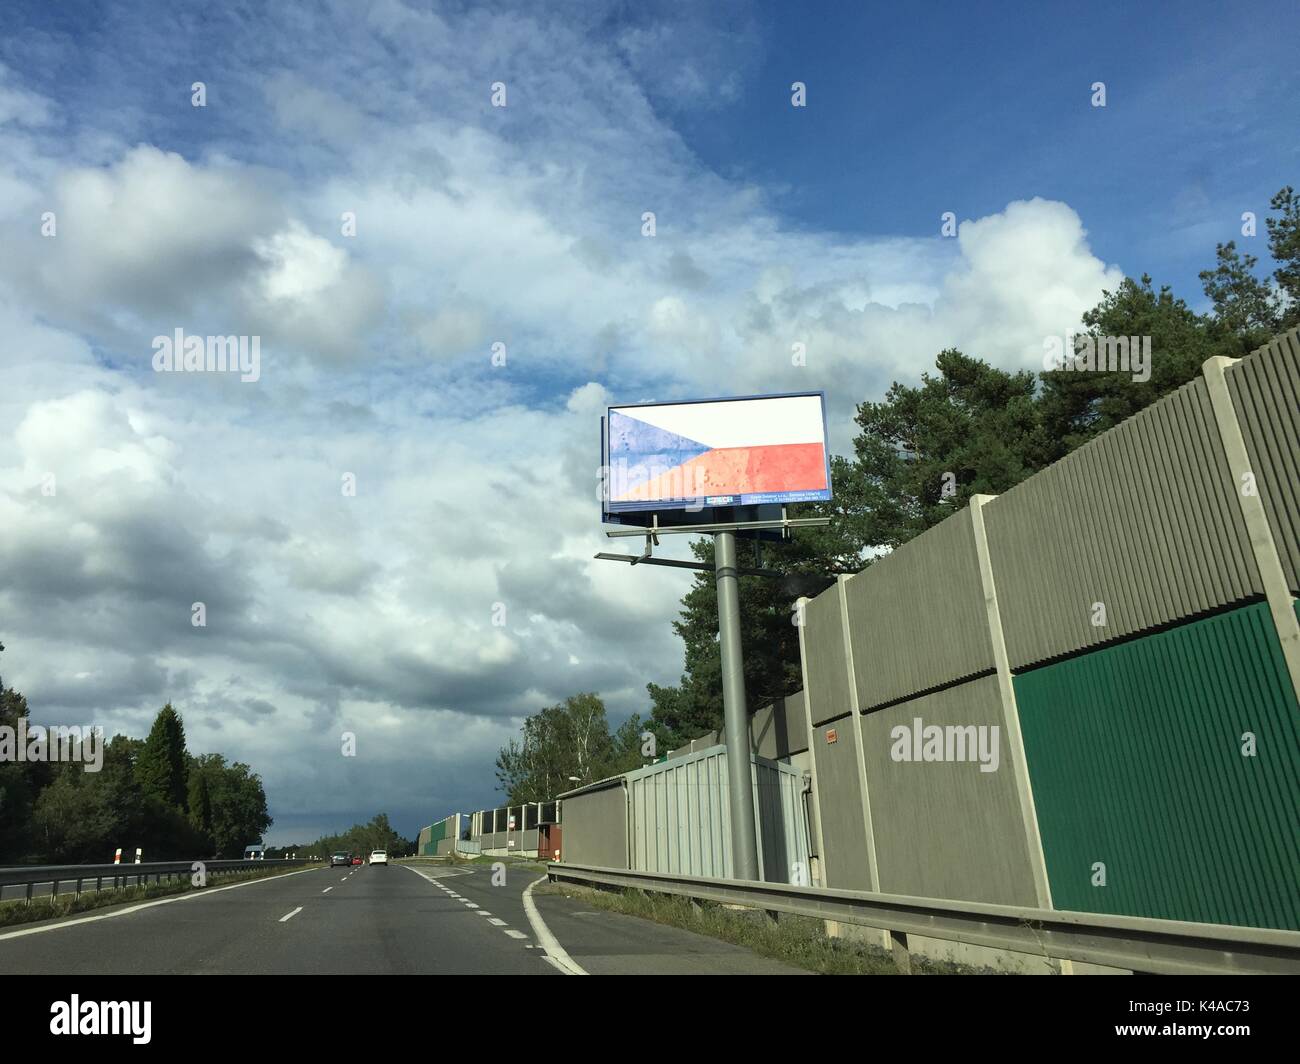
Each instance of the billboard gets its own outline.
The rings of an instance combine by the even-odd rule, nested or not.
[[[828,500],[832,497],[823,392],[616,406],[608,407],[604,425],[605,511],[611,514],[670,509],[682,510]]]

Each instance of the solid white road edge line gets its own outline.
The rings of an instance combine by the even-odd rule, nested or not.
[[[226,886],[213,888],[205,888],[179,895],[137,905],[109,913],[69,920],[36,928],[31,928],[4,933],[0,933],[0,941],[118,917],[162,905],[209,896],[216,893],[280,879],[317,870],[312,868],[302,870]]]
[[[289,920],[297,914],[302,911],[303,907],[301,906],[280,918],[279,922],[283,923]]]
[[[530,883],[523,893],[522,898],[525,913],[534,932],[535,936],[545,953],[546,958],[561,971],[570,975],[585,975],[589,974],[569,956],[543,921],[532,897],[533,888],[539,883],[546,881],[546,876]]]

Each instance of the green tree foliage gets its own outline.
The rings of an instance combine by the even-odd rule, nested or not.
[[[126,845],[112,787],[107,781],[94,780],[75,765],[64,765],[53,782],[41,792],[32,818],[41,853],[55,863],[105,863],[112,859],[112,841],[117,840],[115,845]]]
[[[201,771],[191,771],[187,764],[187,776],[188,780],[186,804],[191,825],[206,838],[212,839],[212,804],[207,775]]]
[[[1281,294],[1279,329],[1287,330],[1300,324],[1300,199],[1291,186],[1286,186],[1271,199],[1271,208],[1277,213],[1266,220],[1271,256],[1278,265],[1272,276]]]
[[[390,857],[405,856],[414,852],[414,843],[405,839],[392,828],[386,813],[379,813],[367,824],[357,824],[341,834],[323,836],[310,845],[296,848],[299,856],[307,854],[328,858],[329,854],[342,851],[365,857],[375,850],[385,850]],[[280,847],[277,852],[293,852],[294,847]]]
[[[144,793],[168,806],[184,811],[187,799],[187,770],[184,727],[180,716],[168,702],[160,711],[136,760],[137,777]]]
[[[642,724],[636,715],[614,734],[610,733],[605,704],[594,692],[571,696],[559,704],[547,707],[525,719],[520,741],[512,740],[499,753],[496,764],[498,782],[506,793],[509,805],[545,801],[578,785],[569,778],[576,777],[581,783],[590,782],[644,763],[640,753]]]
[[[1238,253],[1234,240],[1216,246],[1216,268],[1199,273],[1205,294],[1213,303],[1213,320],[1220,330],[1237,338],[1242,354],[1266,342],[1279,326],[1281,317],[1279,301],[1266,280],[1259,279],[1254,272],[1258,260],[1255,256]]]
[[[940,353],[936,361],[937,375],[923,374],[920,388],[894,382],[882,403],[862,402],[855,417],[860,430],[855,440],[855,461],[851,476],[858,483],[860,510],[853,519],[864,548],[895,548],[964,507],[973,493],[999,494],[1043,466],[1047,449],[1035,406],[1035,378],[1030,372],[1007,373],[951,348]]]
[[[241,858],[245,847],[260,841],[273,822],[267,810],[266,796],[260,776],[252,772],[248,765],[240,762],[228,763],[221,754],[205,754],[193,759],[190,770],[205,776],[210,806],[210,833],[216,856],[222,858]]]
[[[136,847],[142,848],[145,860],[159,860],[242,856],[244,846],[259,840],[271,823],[261,780],[243,763],[228,764],[219,753],[191,758],[181,750],[189,782],[190,810],[159,796],[156,777],[140,767],[150,754],[150,742],[117,735],[105,747],[101,771],[87,774],[82,764],[74,761],[55,766],[54,779],[37,795],[30,819],[34,852],[46,860],[70,863],[111,861],[113,850],[121,846],[126,860],[133,860]]]
[[[103,766],[98,773],[86,773],[82,764],[74,760],[57,766],[53,782],[42,790],[35,804],[32,823],[38,850],[45,859],[61,863],[101,863],[111,860],[114,849],[122,847],[124,860],[133,861],[135,848],[143,849],[144,861],[205,857],[210,851],[210,841],[190,824],[183,812],[146,792],[138,779],[138,760],[145,743],[118,735],[105,747]]]
[[[1105,291],[1099,304],[1084,315],[1083,321],[1094,341],[1102,337],[1151,337],[1151,379],[1137,382],[1131,372],[1079,372],[1067,370],[1045,371],[1040,376],[1041,387],[1035,405],[1046,447],[1046,463],[1056,460],[1195,378],[1207,358],[1217,355],[1240,355],[1239,342],[1233,335],[1214,328],[1211,320],[1195,313],[1165,285],[1157,292],[1146,274],[1138,282],[1127,277],[1115,292]]]
[[[14,760],[0,761],[0,862],[21,860],[28,856],[33,844],[31,818],[34,806],[41,789],[47,785],[51,775],[46,764]],[[30,713],[26,697],[12,688],[6,688],[0,681],[0,727],[11,729],[16,743],[21,721],[30,724]]]

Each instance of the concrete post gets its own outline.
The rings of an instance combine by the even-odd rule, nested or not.
[[[1040,908],[1052,909],[1050,886],[1024,746],[1011,670],[1000,615],[1000,611],[984,520],[983,507],[997,497],[977,494],[970,499],[970,511],[996,671],[1004,727],[1014,766],[1014,777],[1028,853],[1033,875],[1037,903]]]
[[[1249,494],[1244,490],[1246,482],[1254,479],[1250,460],[1224,372],[1238,360],[1217,356],[1206,360],[1202,366],[1223,449],[1233,477],[1233,490],[1241,510],[1255,560],[1295,694],[1300,701],[1300,623],[1258,488]]]

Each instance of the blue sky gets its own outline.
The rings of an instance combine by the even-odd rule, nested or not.
[[[402,830],[497,801],[491,762],[527,714],[581,690],[601,693],[615,722],[648,707],[644,684],[676,681],[682,650],[670,627],[686,584],[678,572],[636,573],[599,562],[597,421],[606,403],[825,389],[835,450],[850,448],[854,406],[922,373],[951,345],[1010,369],[1041,366],[1044,338],[1063,334],[1127,273],[1149,272],[1195,304],[1216,241],[1237,237],[1241,212],[1265,215],[1269,195],[1297,178],[1295,13],[1253,4],[1248,17],[1191,4],[1140,15],[1123,7],[818,5],[430,4],[310,4],[9,4],[0,57],[0,571],[4,678],[29,696],[37,721],[142,733],[168,698],[184,714],[191,747],[245,760],[263,772],[276,821],[270,841],[301,839],[387,811]],[[259,381],[153,372],[151,341],[180,327],[190,334],[259,336],[264,361]],[[807,83],[808,107],[790,107],[791,82]],[[938,233],[945,210],[962,221],[955,239]],[[358,757],[340,758],[342,732],[357,734]],[[1090,107],[1092,82],[1106,82],[1107,107]],[[208,604],[208,627],[189,624],[194,601]],[[506,84],[507,106],[491,106],[492,83]],[[206,84],[206,107],[191,106],[193,82]]]
[[[787,222],[830,232],[914,235],[931,233],[942,210],[979,218],[1015,199],[1041,197],[1066,201],[1084,217],[1094,251],[1136,276],[1146,270],[1191,301],[1203,299],[1196,273],[1212,264],[1215,241],[1239,240],[1241,211],[1266,212],[1269,196],[1294,179],[1300,156],[1300,74],[1293,59],[1300,12],[1292,3],[1262,3],[1235,10],[1213,3],[1150,5],[1092,3],[1078,9],[1043,3],[952,4],[833,4],[810,5],[764,4],[755,16],[764,45],[749,87],[724,108],[688,111],[679,128],[705,165],[769,189]],[[804,112],[782,106],[797,79],[808,84],[810,105]],[[1095,81],[1107,84],[1106,109],[1089,105]]]

